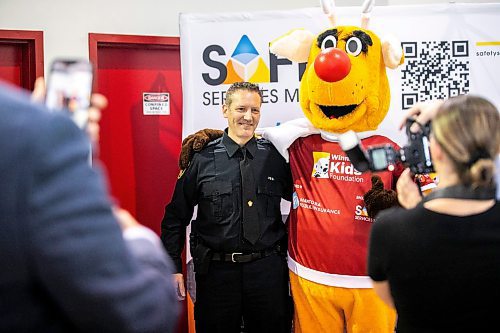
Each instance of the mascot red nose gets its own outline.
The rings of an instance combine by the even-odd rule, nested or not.
[[[314,69],[319,78],[324,81],[329,82],[336,82],[341,80],[346,77],[349,73],[351,66],[349,58],[345,52],[341,50],[334,48],[329,48],[322,51],[316,58],[314,62]]]

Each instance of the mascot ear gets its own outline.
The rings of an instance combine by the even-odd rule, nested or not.
[[[292,61],[299,62],[307,62],[309,55],[312,43],[315,38],[315,35],[308,31],[303,29],[295,29],[271,42],[270,47],[270,51],[274,54],[288,59]]]
[[[382,50],[384,62],[385,66],[392,69],[396,68],[404,62],[404,58],[403,51],[401,45],[399,41],[396,37],[392,36],[386,36],[382,42]]]

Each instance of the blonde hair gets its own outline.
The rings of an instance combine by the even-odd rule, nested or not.
[[[495,106],[487,100],[481,97],[469,95],[463,95],[448,99],[440,108],[432,123],[432,132],[437,142],[452,161],[462,184],[475,188],[480,187],[493,187],[495,183],[495,159],[500,150],[500,121],[499,113]]]

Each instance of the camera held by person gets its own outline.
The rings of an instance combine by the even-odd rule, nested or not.
[[[396,149],[392,146],[388,144],[368,147],[365,151],[355,132],[350,131],[340,136],[340,142],[341,146],[356,169],[361,172],[371,171],[394,170],[396,163],[402,163],[405,167],[409,167],[413,174],[421,174],[434,172],[434,168],[432,163],[429,145],[430,123],[423,125],[419,123],[413,118],[406,118],[406,132],[408,139],[408,144],[400,149]],[[414,128],[413,124],[418,125],[419,131],[413,131],[409,128]]]

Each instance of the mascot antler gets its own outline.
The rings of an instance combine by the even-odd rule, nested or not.
[[[368,29],[369,22],[370,18],[375,2],[374,0],[365,0],[365,1],[362,6],[362,10],[361,27],[365,29]]]
[[[320,0],[320,5],[324,13],[328,18],[332,27],[335,27],[337,24],[337,17],[335,11],[335,0]],[[375,2],[374,0],[365,0],[362,6],[362,10],[361,27],[367,29],[369,24],[370,16],[374,6]]]
[[[335,12],[335,4],[334,0],[320,0],[320,4],[323,11],[325,15],[327,15],[332,27],[335,27],[337,24],[337,18]]]

